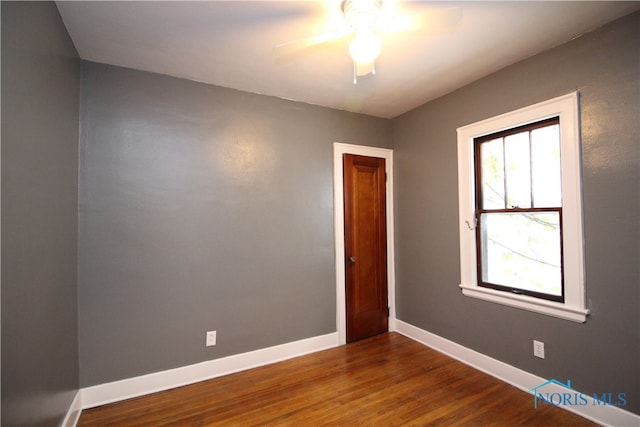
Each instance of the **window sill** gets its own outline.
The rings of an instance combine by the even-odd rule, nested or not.
[[[461,284],[462,293],[467,296],[526,310],[555,317],[580,323],[584,323],[590,310],[565,304],[543,300],[523,295],[512,294],[505,292],[471,285]]]

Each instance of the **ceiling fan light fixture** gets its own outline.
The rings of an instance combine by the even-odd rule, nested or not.
[[[357,63],[369,63],[374,61],[379,55],[381,51],[381,43],[379,37],[370,31],[359,31],[351,41],[349,45],[349,52],[353,60]]]
[[[355,34],[349,45],[349,53],[354,62],[354,84],[357,83],[357,76],[365,75],[370,73],[375,75],[375,59],[379,56],[381,49],[381,43],[380,39],[374,32],[380,18],[382,6],[382,0],[344,0],[342,3],[342,9],[346,23]]]

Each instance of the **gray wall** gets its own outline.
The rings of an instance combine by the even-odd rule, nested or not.
[[[400,319],[538,375],[571,380],[577,389],[588,392],[627,392],[631,411],[640,412],[639,168],[640,66],[638,13],[574,41],[515,65],[388,122],[383,120],[126,69],[90,63],[83,64],[82,110],[79,117],[79,61],[53,3],[2,3],[2,425],[54,425],[60,422],[77,388],[167,369],[335,331],[335,295],[333,255],[332,141],[381,146],[394,144],[396,168],[397,309]],[[457,209],[456,127],[576,90],[581,92],[587,281],[590,318],[583,325],[463,297],[458,287],[459,277]],[[546,342],[546,360],[532,357],[531,339]],[[204,332],[218,330],[218,346],[204,348]],[[81,125],[79,214],[78,218],[78,121]],[[78,296],[76,292],[76,242],[80,245]]]
[[[500,71],[393,120],[392,129],[395,159],[397,308],[398,318],[502,361],[546,378],[570,379],[577,390],[588,392],[626,392],[629,403],[626,409],[640,413],[640,291],[639,287],[640,185],[639,130],[640,108],[640,13],[636,13],[597,31]],[[587,296],[591,314],[584,325],[462,296],[458,285],[460,280],[456,140],[455,128],[576,90],[581,93],[581,112]],[[545,341],[546,360],[535,358],[532,354],[532,339]]]
[[[388,121],[144,72],[92,63],[84,63],[81,123],[79,272],[80,378],[83,387],[244,352],[336,331],[332,182],[332,142],[387,146],[390,139]],[[206,330],[217,330],[217,346],[205,348]]]
[[[2,426],[52,426],[61,422],[78,388],[77,296],[77,202],[79,97],[80,93],[80,61],[63,25],[54,3],[10,2],[1,3],[2,27],[2,130],[2,291]]]

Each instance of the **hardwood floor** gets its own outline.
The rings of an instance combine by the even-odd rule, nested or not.
[[[565,410],[551,406],[534,408],[531,395],[396,333],[388,333],[351,344],[278,363],[146,396],[83,411],[78,425],[82,427],[97,426],[166,426],[340,425],[359,426],[431,425],[500,426],[586,426],[595,424]]]

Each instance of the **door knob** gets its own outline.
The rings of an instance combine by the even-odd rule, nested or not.
[[[350,255],[349,260],[351,263],[355,263],[356,259],[354,256],[351,256]]]

